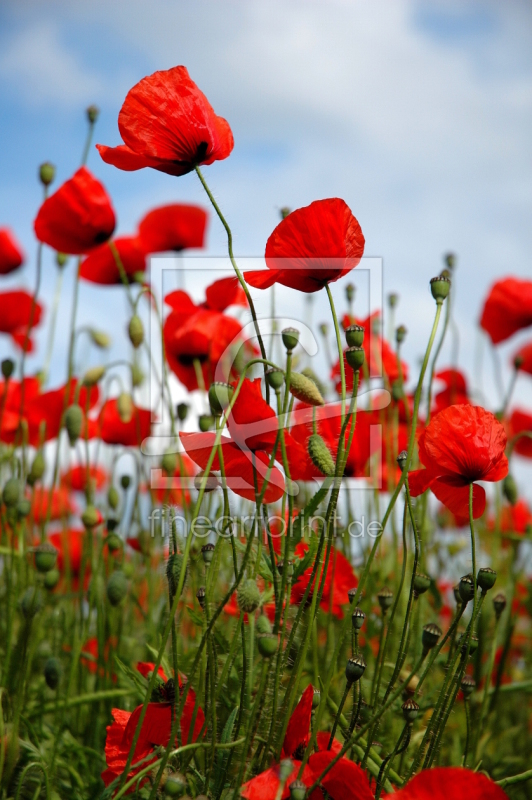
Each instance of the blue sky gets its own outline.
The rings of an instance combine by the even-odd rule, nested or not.
[[[504,274],[530,275],[532,176],[530,133],[532,126],[532,6],[524,2],[400,0],[224,0],[93,0],[89,3],[78,0],[4,0],[0,10],[0,102],[2,121],[0,224],[12,226],[25,248],[29,261],[23,272],[4,283],[33,286],[35,249],[31,224],[41,198],[36,169],[44,159],[56,163],[59,182],[70,176],[78,166],[85,133],[84,107],[93,102],[102,109],[94,141],[118,145],[117,115],[127,90],[146,74],[183,63],[219,113],[229,120],[235,136],[235,151],[227,161],[210,166],[205,174],[234,229],[236,252],[243,256],[260,256],[282,206],[299,207],[319,198],[341,196],[348,202],[364,229],[367,255],[383,257],[386,291],[398,291],[401,297],[396,319],[410,330],[404,351],[414,365],[424,348],[434,309],[426,288],[447,249],[458,253],[456,315],[461,340],[460,363],[471,370],[476,339],[475,327],[483,298],[492,280]],[[117,212],[119,232],[129,232],[148,208],[174,199],[205,203],[195,175],[176,179],[151,170],[124,174],[102,163],[94,150],[88,165],[109,189]],[[126,308],[120,291],[83,286],[81,320],[105,328],[109,319],[126,321]],[[218,222],[211,218],[208,253],[216,256],[225,253],[225,240]],[[45,260],[43,299],[50,304],[56,274],[50,253]],[[67,326],[71,270],[66,275],[60,326]],[[521,402],[530,405],[532,381],[522,377],[517,390]],[[65,344],[59,339],[53,374],[62,379]],[[526,334],[502,348],[504,361]],[[325,311],[320,297],[315,308],[317,317]],[[9,347],[3,336],[0,349],[4,355]],[[39,350],[32,365],[43,359]]]

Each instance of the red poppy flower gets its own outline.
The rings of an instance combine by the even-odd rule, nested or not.
[[[532,342],[528,342],[516,352],[511,362],[516,365],[516,369],[532,375]]]
[[[281,783],[279,775],[280,769],[279,765],[275,765],[250,780],[241,787],[240,796],[248,800],[276,800],[278,797],[278,791]],[[281,796],[281,800],[286,800],[290,797],[289,787],[291,783],[297,779],[301,763],[294,760],[294,769],[286,781],[284,790]],[[310,787],[314,781],[314,774],[307,763],[305,767],[301,778],[307,787]],[[319,789],[311,795],[310,800],[320,800],[324,797],[322,793]]]
[[[513,505],[506,505],[502,507],[499,523],[500,531],[504,534],[510,534],[522,536],[526,534],[530,529],[532,525],[532,513],[527,503],[524,499],[520,499]],[[496,526],[496,520],[492,516],[488,521],[488,528],[493,531]]]
[[[434,378],[444,383],[444,388],[435,395],[434,400],[434,410],[437,412],[452,405],[465,404],[470,404],[471,402],[468,395],[467,380],[462,372],[453,368],[449,368],[435,373]]]
[[[309,733],[314,692],[313,686],[309,684],[303,693],[299,702],[293,712],[289,721],[286,732],[281,753],[281,758],[295,758],[301,760],[310,738]]]
[[[426,469],[415,470],[409,473],[410,492],[414,497],[431,488],[436,497],[458,517],[468,516],[469,502],[469,485],[473,483],[473,517],[478,518],[483,514],[486,503],[485,490],[474,482],[481,480],[493,482],[503,479],[508,474],[508,461],[504,452],[507,440],[503,426],[492,413],[478,406],[454,405],[442,411],[434,417],[419,438],[419,459]]]
[[[24,406],[39,395],[40,389],[40,381],[34,377],[27,377],[21,382],[11,378],[7,383],[4,381],[0,383],[0,408],[4,409],[0,416],[0,440],[7,443],[13,444],[19,427],[21,403],[24,398]]]
[[[344,615],[344,606],[349,602],[347,593],[352,588],[356,588],[358,582],[351,565],[347,558],[334,547],[331,552],[327,569],[320,606],[325,612],[331,611],[334,616],[341,619]],[[309,567],[293,585],[291,593],[291,604],[300,604],[312,575],[312,567]],[[296,545],[295,555],[302,559],[309,548],[307,543],[302,541]],[[314,585],[314,580],[309,595],[310,602]]]
[[[53,194],[45,200],[38,213],[34,223],[34,229],[38,240],[60,252],[76,255],[87,253],[107,241],[113,233],[116,223],[115,214],[105,188],[85,167],[81,167],[72,178],[68,180]]]
[[[365,772],[361,767],[343,756],[336,762],[334,766],[320,782],[328,796],[334,800],[375,800]],[[313,773],[314,780],[318,779],[321,774],[336,756],[336,752],[332,749],[321,751],[312,755],[309,760],[308,765]]]
[[[35,397],[26,404],[23,414],[27,421],[29,432],[29,441],[34,447],[40,442],[41,430],[44,430],[44,441],[49,441],[58,437],[64,411],[67,406],[74,402],[77,384],[77,380],[73,379],[70,383],[69,397],[65,399],[67,389],[66,385],[39,395]],[[98,401],[99,395],[98,386],[89,389],[82,387],[79,392],[78,402],[84,411],[87,406],[87,399],[89,409],[94,407]],[[86,432],[82,431],[83,437]]]
[[[195,362],[201,366],[204,383],[207,389],[213,381],[227,379],[231,373],[234,356],[231,345],[236,344],[243,327],[236,319],[224,314],[219,310],[213,310],[205,304],[197,307],[187,293],[180,290],[166,296],[165,302],[173,309],[164,322],[163,333],[166,355],[170,368],[190,392],[199,388]],[[238,294],[234,289],[234,283],[223,284],[221,296],[233,303],[238,300]],[[222,376],[214,378],[217,365],[222,371]]]
[[[497,344],[513,335],[517,331],[532,325],[532,281],[509,277],[498,281],[492,286],[485,302],[480,322],[480,326],[488,333],[493,344]]]
[[[109,243],[105,243],[93,250],[83,262],[80,271],[80,277],[87,281],[102,285],[123,285],[122,277]],[[129,236],[115,238],[114,243],[117,250],[125,273],[130,283],[134,280],[135,275],[144,273],[146,269],[146,262],[144,253],[137,237]]]
[[[386,795],[386,800],[439,800],[446,800],[450,797],[457,798],[468,798],[468,800],[507,800],[507,795],[501,788],[482,773],[459,767],[438,767],[424,770],[410,780],[405,787],[390,795]]]
[[[199,206],[176,203],[155,208],[144,216],[138,227],[138,235],[140,244],[145,254],[174,251],[181,251],[185,249],[204,247],[205,232],[208,216],[206,211]]]
[[[102,407],[98,418],[93,427],[95,436],[108,444],[116,444],[126,446],[140,446],[144,439],[149,437],[151,429],[151,410],[134,406],[130,421],[125,422],[121,419],[118,409],[118,403],[116,397],[106,401]]]
[[[99,650],[97,637],[93,637],[84,642],[80,655],[80,661],[83,666],[87,668],[90,673],[95,674],[98,672],[98,662]],[[117,641],[116,637],[109,637],[104,644],[103,661],[108,663],[109,657],[109,652],[112,647],[116,647]],[[101,668],[100,673],[105,675],[105,670]],[[112,675],[115,682],[117,676]]]
[[[33,328],[40,323],[43,309],[40,303],[33,304],[33,295],[22,289],[0,292],[0,333],[8,334],[19,347],[23,348],[27,339],[27,348],[30,353],[33,348],[32,340],[28,336],[28,327],[31,323]]]
[[[513,449],[515,453],[527,458],[532,458],[532,418],[532,414],[522,409],[516,408],[511,414],[507,424],[508,432],[508,437],[512,439],[521,433],[528,432],[531,436],[522,436],[516,440]]]
[[[190,494],[187,487],[187,479],[191,478],[197,471],[196,467],[188,456],[182,452],[177,454],[177,465],[173,475],[168,475],[159,470],[152,469],[151,480],[151,488],[154,496],[159,503],[182,507],[188,503],[190,499]]]
[[[119,131],[125,144],[114,148],[97,145],[100,155],[105,162],[127,171],[150,167],[174,176],[186,174],[198,166],[225,159],[230,155],[234,144],[232,132],[226,120],[216,115],[206,97],[192,81],[185,66],[178,66],[165,71],[159,71],[143,79],[128,92],[118,118]]]
[[[48,517],[48,511],[50,499],[50,489],[47,487],[35,487],[32,494],[32,503],[30,516],[34,523],[38,525],[47,521],[48,519],[53,520],[65,519],[79,511],[78,507],[71,497],[67,488],[63,486],[53,488],[50,515]]]
[[[71,491],[84,492],[87,487],[87,468],[83,465],[78,465],[70,469],[61,476],[61,483]],[[90,465],[89,470],[89,477],[92,484],[96,490],[101,490],[106,484],[109,479],[109,476],[106,470],[96,465]]]
[[[139,662],[136,664],[136,668],[140,673],[143,677],[148,678],[153,671],[155,665],[154,662]],[[165,683],[168,679],[162,667],[160,665],[158,669],[158,674]],[[180,684],[181,686],[181,679]]]
[[[19,268],[24,263],[24,255],[14,236],[8,228],[0,228],[0,274],[5,275]]]
[[[359,263],[364,251],[365,240],[358,222],[345,202],[338,198],[313,201],[309,206],[295,210],[279,223],[267,241],[265,255],[267,270],[246,272],[244,276],[249,285],[262,289],[268,288],[276,283],[308,293],[317,291],[347,274]]]
[[[58,557],[57,564],[59,571],[63,573],[66,569],[66,564],[68,563],[71,575],[75,578],[79,577],[81,565],[81,559],[83,547],[83,543],[87,535],[86,531],[81,529],[67,529],[50,534],[48,538],[51,543],[58,551]]]
[[[207,308],[221,312],[234,305],[247,307],[247,298],[237,278],[235,277],[226,277],[215,281],[207,287],[205,291],[206,299],[203,305]]]

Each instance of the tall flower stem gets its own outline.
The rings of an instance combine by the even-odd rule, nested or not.
[[[346,394],[346,383],[345,372],[344,355],[339,325],[334,302],[329,284],[326,284],[326,290],[334,325],[339,361],[341,384],[342,417],[342,421],[343,423],[345,418]]]

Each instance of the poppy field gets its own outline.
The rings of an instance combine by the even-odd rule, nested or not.
[[[532,409],[514,403],[514,387],[532,382],[532,340],[512,352],[512,377],[500,403],[478,393],[461,367],[442,358],[452,330],[457,256],[448,252],[437,275],[427,274],[424,304],[430,316],[416,364],[404,360],[400,298],[385,281],[382,308],[363,309],[353,281],[365,266],[364,224],[340,197],[311,198],[304,208],[282,208],[257,269],[247,269],[233,250],[233,234],[210,180],[218,162],[230,158],[234,145],[230,122],[218,115],[183,65],[145,77],[129,90],[117,117],[122,144],[98,143],[98,107],[86,109],[87,136],[79,169],[59,186],[51,162],[38,167],[43,198],[33,223],[37,249],[34,291],[0,287],[1,365],[0,418],[0,797],[21,800],[200,798],[215,800],[379,800],[532,798],[532,514],[518,467],[532,457]],[[115,236],[116,214],[107,189],[90,168],[94,164],[127,173],[154,168],[173,181],[194,172],[204,193],[205,205],[174,203],[147,208],[132,235]],[[503,272],[485,295],[471,299],[488,347],[497,360],[499,346],[532,325],[532,282]],[[208,218],[227,234],[227,269],[208,284],[202,297],[181,287],[158,293],[154,278],[156,259],[205,247]],[[114,291],[128,311],[127,327],[109,324],[111,336],[123,339],[126,358],[109,360],[109,333],[79,324],[79,309],[88,283],[102,292]],[[42,253],[52,250],[59,284],[66,269],[74,274],[73,295],[44,308]],[[275,304],[296,295],[304,306],[320,293],[328,318],[286,325]],[[0,226],[0,280],[22,268],[25,258],[12,230]],[[67,349],[62,384],[52,384],[49,369],[61,343]],[[80,338],[98,355],[101,364],[80,369]],[[28,354],[43,356],[38,372],[28,369]]]

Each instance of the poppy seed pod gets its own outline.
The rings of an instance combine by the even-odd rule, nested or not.
[[[211,410],[214,415],[220,416],[230,403],[234,392],[234,388],[230,384],[222,382],[215,382],[211,384],[208,393],[208,397]]]
[[[51,657],[46,660],[43,672],[46,683],[49,688],[53,690],[57,689],[62,677],[63,671],[61,662],[56,657]]]
[[[201,586],[202,587],[199,587],[196,593],[196,597],[200,606],[203,610],[205,608],[206,598],[206,591],[205,587]]]
[[[205,564],[210,564],[213,560],[215,545],[211,543],[206,543],[208,544],[203,545],[201,549],[203,560]]]
[[[505,497],[512,506],[516,505],[518,498],[518,489],[517,484],[514,478],[510,473],[505,478],[502,485],[503,493]]]
[[[469,640],[469,656],[472,656],[476,651],[478,647],[478,638],[472,634]],[[467,633],[462,633],[459,638],[459,643],[461,647],[461,651],[464,656],[466,654],[467,646]]]
[[[45,469],[45,460],[43,452],[40,449],[36,454],[32,462],[27,478],[27,482],[30,486],[34,486],[37,481],[41,479],[44,473]]]
[[[121,549],[122,543],[120,538],[117,534],[113,533],[108,535],[105,541],[107,545],[109,552],[114,553]]]
[[[360,654],[351,658],[347,662],[345,672],[346,679],[348,683],[352,683],[358,681],[364,673],[366,668],[366,663],[364,659]]]
[[[144,327],[141,318],[135,314],[130,319],[128,327],[128,333],[132,346],[137,350],[144,341]]]
[[[434,299],[436,300],[437,304],[442,304],[449,294],[451,283],[450,279],[443,275],[439,276],[431,279],[430,284],[431,292]]]
[[[214,418],[212,415],[204,414],[199,416],[198,422],[199,426],[201,432],[207,432],[213,428],[214,424]]]
[[[335,470],[335,464],[332,456],[323,438],[318,434],[312,434],[309,438],[307,446],[309,457],[316,468],[325,476],[334,476]]]
[[[94,124],[97,120],[99,115],[99,109],[96,105],[92,104],[86,110],[87,117],[90,124]]]
[[[418,596],[426,592],[430,588],[431,582],[431,578],[428,576],[423,574],[417,573],[414,578],[414,593]]]
[[[122,392],[118,395],[117,402],[117,409],[120,419],[124,424],[128,424],[133,418],[134,407],[133,400],[130,394],[126,392]]]
[[[318,388],[314,382],[307,377],[300,373],[295,372],[290,374],[290,393],[297,399],[312,406],[324,406],[324,400]]]
[[[470,697],[470,696],[474,691],[476,687],[476,682],[472,677],[468,675],[464,675],[461,681],[461,689],[463,694],[466,699]]]
[[[440,627],[434,623],[429,623],[423,627],[422,636],[422,645],[425,650],[430,650],[434,648],[437,644],[442,634],[442,631]]]
[[[356,290],[354,285],[352,283],[348,283],[345,288],[345,291],[346,299],[349,304],[353,302],[355,295]]]
[[[391,606],[393,602],[393,593],[388,587],[384,587],[377,593],[377,598],[383,614],[387,612]]]
[[[11,377],[13,373],[15,368],[15,362],[11,359],[7,358],[2,360],[1,365],[1,371],[3,376],[6,381]]]
[[[169,586],[169,589],[172,599],[176,594],[181,576],[181,572],[183,567],[183,556],[179,553],[174,553],[169,556],[167,564],[166,573]],[[185,579],[186,581],[186,574]]]
[[[16,506],[19,501],[21,494],[20,482],[15,478],[10,478],[5,483],[2,494],[2,499],[5,506],[9,508]]]
[[[463,603],[467,604],[471,600],[472,600],[475,594],[475,588],[472,574],[468,574],[460,579],[459,586],[459,591],[460,597]]]
[[[414,722],[417,717],[419,713],[420,707],[412,698],[408,698],[402,705],[402,711],[405,721],[410,723]]]
[[[272,633],[272,627],[271,623],[269,619],[265,614],[261,614],[258,618],[256,624],[256,630],[258,634],[268,634]]]
[[[397,327],[395,335],[397,345],[398,344],[402,344],[405,339],[407,334],[407,330],[405,326],[401,325]]]
[[[282,220],[286,219],[287,216],[291,213],[291,209],[288,207],[281,207],[280,210],[280,215]]]
[[[493,599],[493,604],[494,610],[498,620],[506,608],[507,601],[505,595],[502,593],[498,593]]]
[[[39,178],[43,186],[47,187],[52,183],[55,177],[55,166],[49,162],[45,162],[40,165],[39,170]]]
[[[456,256],[454,253],[450,252],[444,255],[444,262],[449,270],[453,270],[456,264]]]
[[[361,629],[364,623],[365,619],[365,613],[357,606],[352,613],[352,625],[353,629],[357,630]]]
[[[297,779],[289,785],[290,800],[305,800],[306,795],[307,791],[307,786],[301,779]]]
[[[496,571],[489,567],[480,568],[477,574],[477,584],[481,589],[483,593],[484,593],[491,589],[494,585],[496,581],[497,575]]]
[[[365,359],[365,353],[363,347],[348,347],[345,352],[345,359],[347,363],[353,370],[353,371],[357,371],[361,369],[364,363]]]
[[[107,584],[107,596],[110,603],[113,607],[118,606],[123,600],[127,594],[128,584],[127,578],[123,572],[118,570],[111,574]]]
[[[81,519],[84,525],[87,529],[91,529],[97,526],[102,522],[102,518],[100,513],[94,505],[88,504],[81,515]]]
[[[43,600],[42,595],[38,588],[34,586],[30,586],[25,591],[20,601],[20,609],[23,615],[26,619],[30,619],[40,611],[43,605]]]
[[[283,385],[285,380],[285,376],[283,371],[279,369],[269,368],[265,374],[266,381],[269,386],[276,391],[280,390]]]
[[[168,449],[163,455],[161,462],[161,466],[163,471],[168,475],[173,476],[177,468],[178,458],[176,453]]]
[[[45,573],[54,568],[56,564],[58,551],[53,545],[45,542],[34,548],[34,558],[35,566],[38,572]]]
[[[345,330],[346,341],[349,348],[352,347],[361,347],[363,343],[364,337],[365,327],[358,325],[349,325]]]
[[[60,579],[60,574],[59,569],[55,568],[45,573],[44,579],[44,585],[46,589],[50,591],[55,588]]]
[[[213,491],[220,487],[220,482],[216,475],[211,474],[206,477],[204,471],[200,471],[195,475],[194,480],[194,485],[195,489],[199,492],[204,484],[204,492],[208,493]]]
[[[347,593],[349,602],[351,605],[354,601],[357,593],[357,587],[353,587],[349,589]]]
[[[290,352],[296,347],[299,341],[300,332],[297,329],[289,327],[284,329],[281,334],[283,343],[287,351]]]
[[[188,414],[189,406],[187,403],[182,402],[177,404],[176,408],[178,419],[184,422]]]
[[[392,309],[396,307],[398,303],[399,299],[399,295],[396,293],[390,293],[388,296],[388,303],[390,308]]]
[[[106,367],[102,365],[99,365],[94,367],[87,370],[83,377],[82,381],[84,386],[89,387],[95,386],[104,376],[106,371]]]
[[[83,424],[83,413],[81,407],[76,404],[67,407],[65,414],[65,426],[71,447],[75,445],[80,436]]]
[[[261,593],[254,579],[249,578],[243,581],[237,592],[237,602],[240,610],[246,613],[252,613],[259,607],[261,600]]]
[[[407,450],[402,450],[397,457],[397,463],[400,469],[403,471],[407,463],[408,458],[408,454]]]
[[[187,782],[185,777],[182,773],[174,772],[167,776],[164,786],[164,793],[170,797],[178,797],[183,795],[187,788]]]
[[[278,635],[271,633],[265,633],[257,635],[257,642],[259,653],[265,658],[270,658],[277,652],[278,646]]]

